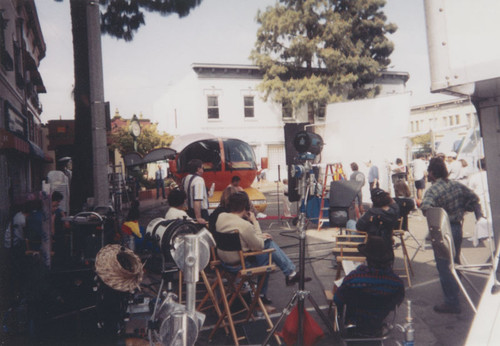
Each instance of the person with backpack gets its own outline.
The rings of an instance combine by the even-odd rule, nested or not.
[[[202,161],[198,159],[193,159],[188,162],[187,169],[189,174],[184,179],[182,183],[183,190],[186,191],[188,207],[187,214],[197,222],[202,225],[207,225],[209,217],[208,208],[209,207],[207,190],[204,179],[202,177],[204,170]]]
[[[382,237],[392,252],[393,239],[392,235],[399,218],[399,207],[391,197],[389,193],[379,188],[371,189],[371,198],[373,205],[356,223],[356,230],[367,232],[369,236],[378,236]]]

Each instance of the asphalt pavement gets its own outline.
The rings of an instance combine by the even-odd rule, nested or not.
[[[407,322],[407,300],[411,300],[411,315],[415,336],[415,345],[463,345],[475,314],[462,295],[462,314],[439,314],[433,311],[433,306],[442,302],[442,293],[431,247],[425,240],[428,232],[426,220],[419,210],[409,216],[409,229],[415,237],[407,236],[405,241],[411,257],[414,274],[411,278],[412,284],[410,288],[406,279],[405,302],[397,309],[395,324],[402,326]],[[326,298],[325,290],[332,290],[336,269],[331,251],[334,245],[334,229],[322,228],[317,231],[317,225],[311,222],[307,225],[306,236],[305,275],[313,279],[305,284],[305,290],[309,292],[305,301],[306,308],[325,333],[324,338],[317,343],[321,345],[340,344],[338,336],[330,333],[310,301],[314,300],[328,320],[333,324],[333,314],[329,314],[329,303]],[[298,267],[299,259],[299,230],[288,220],[277,220],[278,210],[278,201],[284,203],[276,192],[276,183],[265,182],[255,186],[267,196],[268,206],[265,212],[269,218],[259,220],[262,230],[270,233],[274,239]],[[290,299],[297,291],[297,287],[286,287],[285,278],[279,271],[271,275],[268,293],[275,311],[270,314],[274,323],[294,305],[289,305]],[[475,248],[468,239],[472,234],[474,224],[473,215],[467,215],[464,227],[464,238],[462,250],[465,260],[471,263],[484,263],[490,255],[488,244],[481,243]],[[226,336],[223,329],[218,330],[213,341],[208,342],[208,335],[213,327],[214,319],[207,311],[207,317],[197,340],[197,345],[233,345],[231,336]],[[141,201],[141,224],[145,227],[153,218],[163,217],[168,207],[165,199]],[[239,335],[246,335],[247,339],[241,344],[261,344],[267,334],[263,321],[258,320],[237,328]],[[401,328],[396,327],[384,345],[401,345],[405,338]],[[394,268],[403,268],[401,247],[395,249],[396,260]],[[483,278],[470,278],[481,293],[485,283]],[[479,296],[466,284],[466,288],[476,305],[479,301]],[[282,330],[284,317],[277,330]],[[296,213],[296,206],[292,206],[292,213]],[[284,211],[281,205],[280,214]],[[275,342],[272,338],[271,344]]]

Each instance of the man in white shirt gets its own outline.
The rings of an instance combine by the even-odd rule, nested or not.
[[[414,182],[417,193],[417,204],[419,204],[422,200],[423,195],[423,191],[425,188],[427,170],[427,166],[424,160],[424,154],[418,153],[416,159],[412,161],[411,168],[412,166]]]
[[[208,209],[209,206],[207,190],[204,180],[202,176],[204,171],[202,161],[198,159],[193,159],[188,162],[187,169],[189,173],[183,180],[183,188],[187,195],[187,199],[188,207],[187,214],[191,217],[198,223],[202,225],[207,225],[209,216]]]
[[[459,180],[461,177],[462,165],[460,161],[456,159],[457,154],[454,152],[450,152],[449,154],[448,152],[446,159],[448,163],[448,168],[449,172],[448,179],[453,180]]]

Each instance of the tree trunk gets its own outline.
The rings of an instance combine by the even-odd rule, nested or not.
[[[74,56],[74,66],[75,84],[74,89],[75,111],[75,139],[73,165],[73,172],[71,184],[70,205],[71,215],[82,210],[83,205],[93,193],[93,160],[90,97],[89,63],[88,48],[87,25],[87,2],[79,0],[70,0]]]

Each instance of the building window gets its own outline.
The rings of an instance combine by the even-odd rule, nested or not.
[[[290,100],[283,100],[282,103],[282,117],[285,119],[289,119],[293,117],[293,109],[292,104]]]
[[[5,34],[6,32],[8,21],[3,17],[3,13],[0,9],[0,62],[3,67],[6,71],[12,71],[13,69],[13,62],[12,58],[8,52],[6,48]]]
[[[244,96],[244,117],[247,118],[254,118],[254,97],[252,96]]]
[[[460,116],[458,113],[456,116],[455,114],[455,118],[456,120],[455,122],[458,126],[460,123]]]
[[[219,111],[218,100],[218,96],[207,96],[207,107],[208,119],[219,119]]]
[[[472,127],[473,125],[473,121],[472,114],[470,113],[468,113],[466,114],[468,127]]]
[[[453,116],[449,116],[450,127],[451,126],[455,125],[454,124],[454,121]]]
[[[317,108],[317,118],[320,119],[325,119],[326,115],[326,102],[319,102]]]
[[[413,121],[410,122],[411,128],[411,132],[415,132],[414,123]]]

